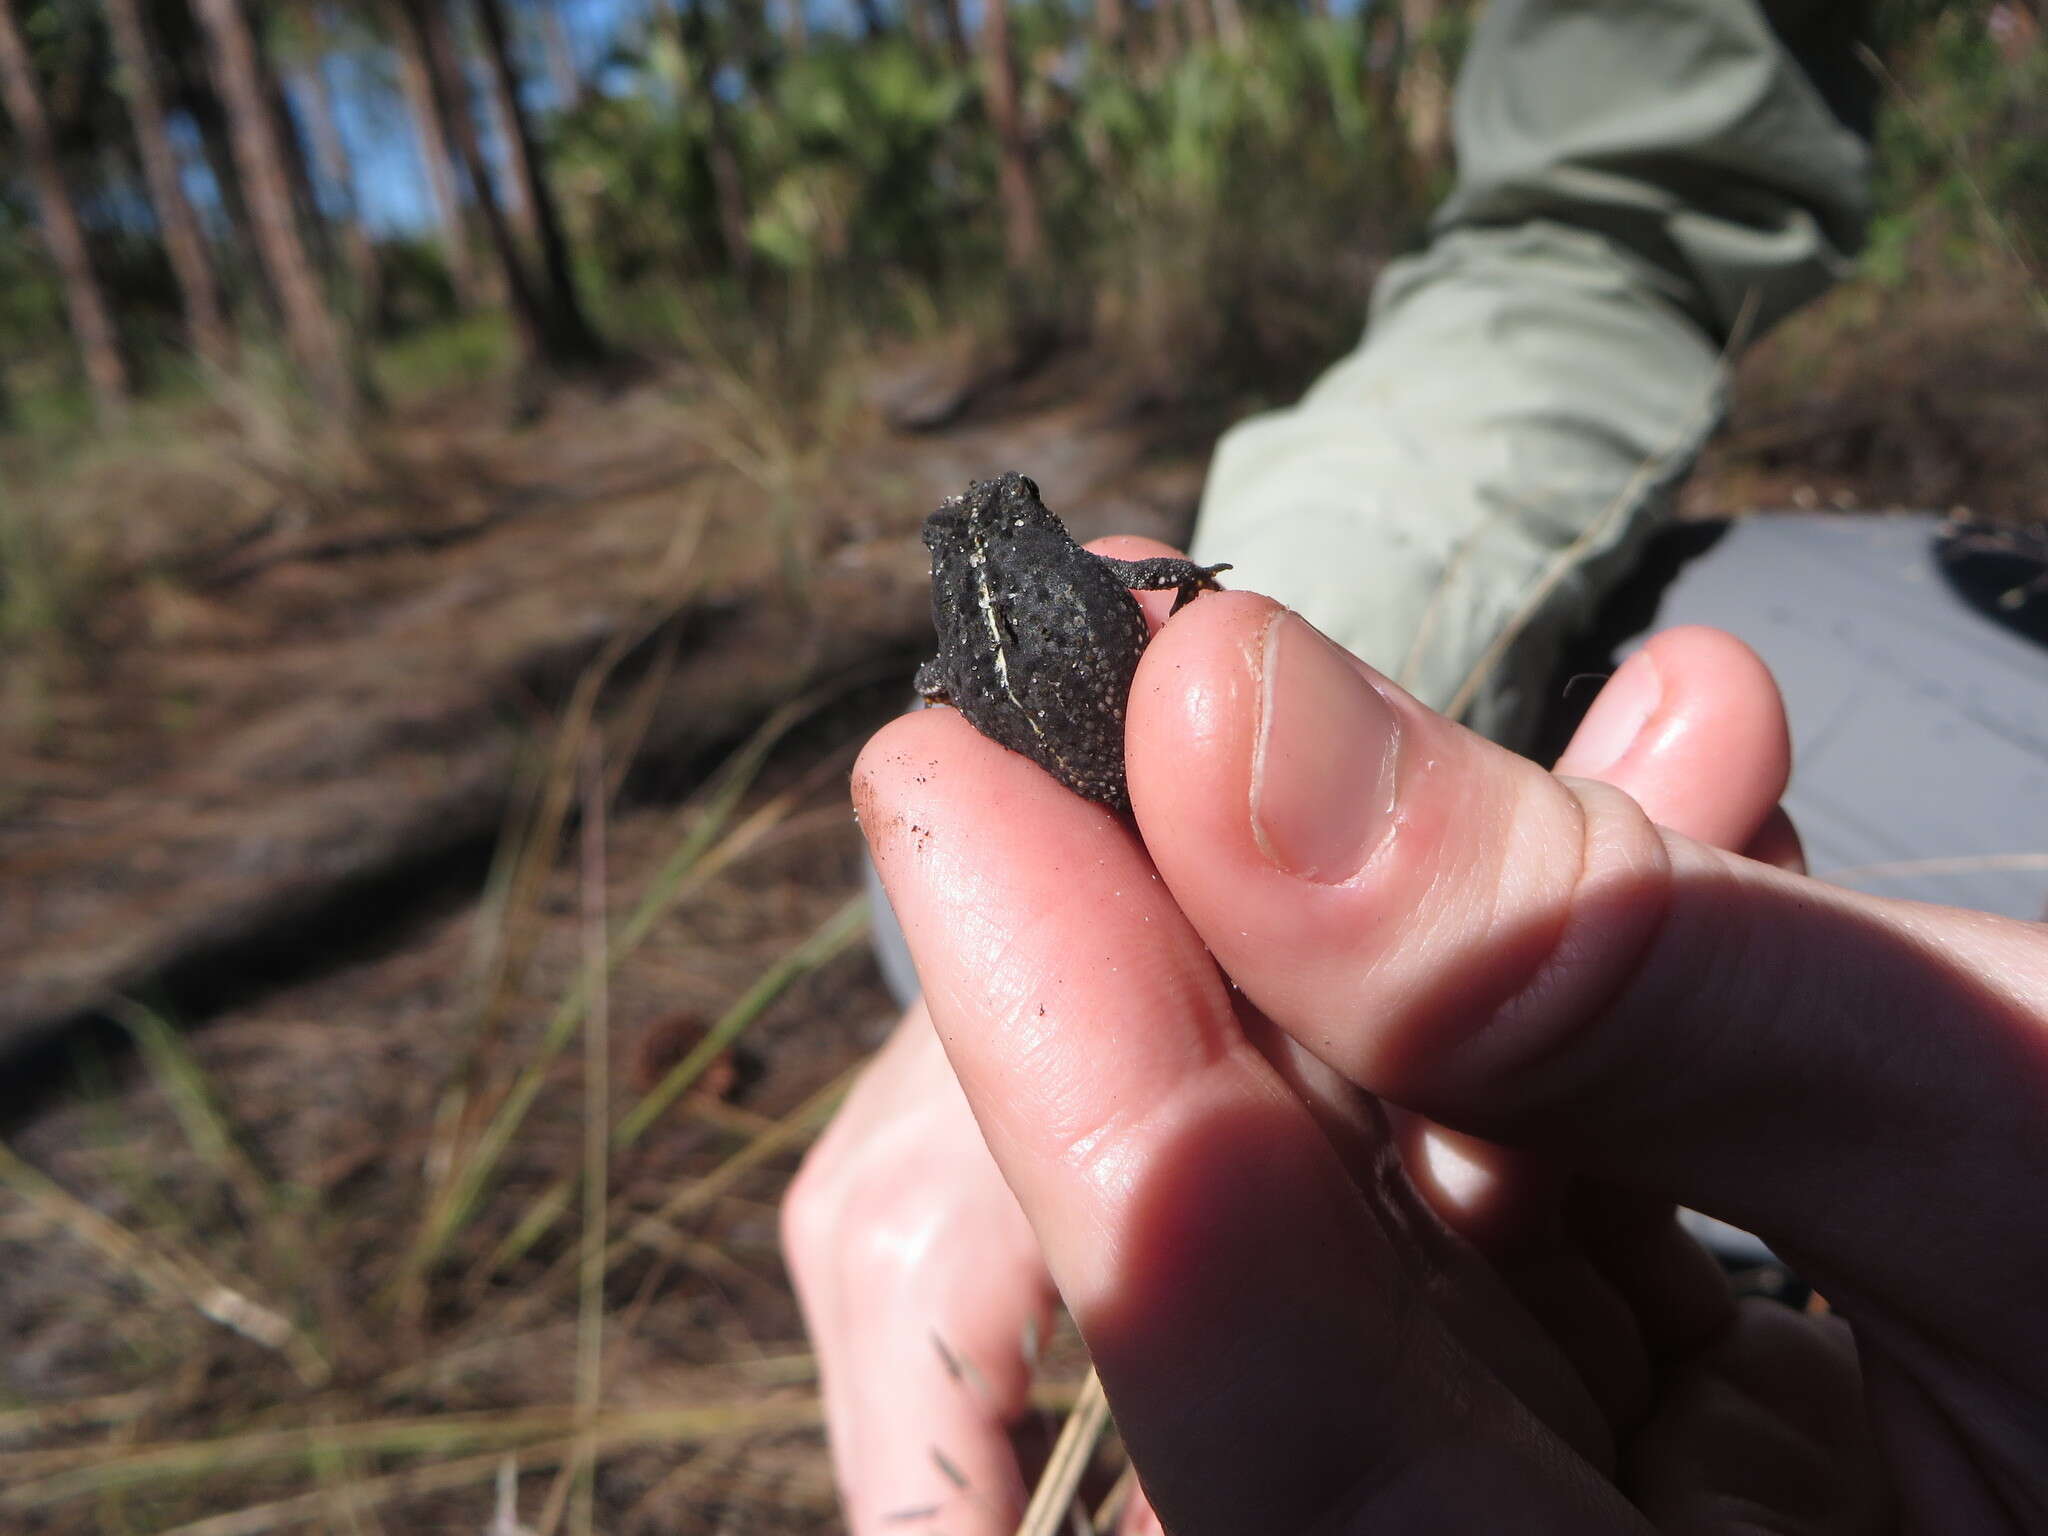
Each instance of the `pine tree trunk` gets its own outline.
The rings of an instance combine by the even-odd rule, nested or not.
[[[548,328],[547,355],[553,365],[571,365],[597,361],[606,352],[583,307],[558,211],[520,93],[520,83],[501,0],[474,0],[486,61],[507,112],[511,140],[518,147],[514,162],[539,246],[542,263],[544,313]]]
[[[180,291],[188,338],[196,354],[217,369],[232,368],[236,349],[220,285],[194,210],[185,194],[176,155],[168,134],[163,91],[138,0],[106,0],[106,9],[150,197],[168,259]]]
[[[0,0],[0,92],[14,127],[16,146],[35,193],[41,230],[58,273],[75,342],[102,415],[120,415],[130,391],[129,376],[106,298],[92,267],[84,233],[60,163],[43,102],[42,91],[13,10],[13,0]]]
[[[1216,26],[1209,0],[1175,0],[1181,17],[1184,30],[1193,44],[1197,46],[1212,44],[1216,39]]]
[[[1223,47],[1233,53],[1242,51],[1247,39],[1246,23],[1239,0],[1211,0],[1217,34]]]
[[[542,43],[551,85],[560,110],[572,110],[581,104],[584,96],[584,85],[575,65],[574,56],[566,25],[559,8],[559,0],[536,0],[540,23]]]
[[[392,29],[403,91],[414,128],[457,301],[464,309],[474,307],[479,297],[479,279],[456,183],[452,128],[443,115],[442,94],[435,89],[417,29],[406,12],[399,11]]]
[[[961,0],[937,0],[940,19],[946,38],[948,51],[956,65],[965,65],[970,57],[970,48],[961,7]]]
[[[1003,215],[1006,264],[1015,278],[1030,279],[1043,263],[1046,247],[1044,226],[1032,173],[1030,149],[1022,118],[1018,80],[1010,43],[1007,0],[984,0],[980,38],[984,96],[998,146],[998,183]]]
[[[217,87],[225,107],[238,177],[248,204],[259,255],[282,307],[289,350],[320,404],[345,421],[359,413],[360,395],[340,334],[295,221],[290,167],[262,81],[265,77],[254,34],[237,0],[193,0],[195,13],[209,40]]]
[[[359,216],[352,165],[336,119],[332,94],[324,70],[322,57],[316,56],[303,71],[300,79],[313,149],[322,176],[336,191],[340,199],[338,220],[345,261],[361,318],[373,324],[380,307],[380,266],[376,250]],[[317,0],[300,0],[307,33],[318,45],[326,40],[324,20]]]
[[[242,14],[250,28],[262,95],[270,114],[273,132],[301,222],[301,235],[316,241],[325,237],[318,229],[320,207],[312,170],[301,135],[299,120],[286,93],[282,76],[276,71],[268,43],[259,28],[263,18],[251,12],[248,0],[242,0]]]
[[[270,288],[257,253],[253,225],[235,170],[225,111],[214,83],[205,36],[194,27],[180,38],[181,48],[165,48],[166,36],[159,30],[147,34],[158,49],[159,77],[172,89],[167,104],[173,120],[182,111],[197,128],[202,156],[224,216],[225,229],[211,230],[214,265],[225,291],[231,317],[239,295],[262,306],[262,318],[275,328],[282,328],[282,307]],[[142,0],[146,18],[152,0]]]
[[[276,69],[262,29],[269,22],[269,9],[251,11],[252,0],[236,0],[251,37],[259,88],[270,116],[273,141],[279,148],[302,245],[307,248],[317,274],[324,276],[336,266],[328,227],[324,218],[299,120],[285,91],[283,79]]]
[[[442,0],[392,0],[426,64],[427,84],[432,96],[432,113],[446,131],[466,175],[501,272],[524,363],[530,371],[544,368],[548,361],[547,327],[536,290],[517,242],[496,195],[465,94],[466,83]]]
[[[272,323],[281,324],[281,311],[263,275],[256,252],[253,227],[235,172],[224,110],[207,73],[185,81],[176,105],[190,116],[198,131],[202,156],[215,187],[230,233],[219,265],[231,293],[239,283],[255,295]],[[203,49],[197,62],[201,70],[206,70]]]
[[[728,0],[728,9],[741,68],[750,87],[765,96],[772,79],[775,62],[763,0]],[[907,5],[916,0],[906,0]]]
[[[1123,52],[1128,24],[1125,0],[1095,0],[1093,11],[1094,33],[1097,46],[1106,54],[1112,57],[1120,56]]]
[[[691,93],[705,104],[709,122],[707,157],[719,222],[720,242],[728,269],[745,280],[751,276],[752,256],[748,203],[727,105],[715,88],[717,61],[713,55],[709,22],[704,9],[706,0],[679,0],[680,9],[669,13],[676,29],[675,41],[682,55]]]
[[[1370,6],[1364,14],[1366,62],[1369,80],[1369,101],[1374,117],[1374,130],[1384,144],[1392,146],[1402,142],[1403,129],[1399,119],[1399,96],[1405,49],[1405,40],[1398,6],[1383,3]]]
[[[530,244],[536,239],[533,210],[525,191],[533,177],[527,160],[524,140],[513,126],[513,105],[509,99],[507,84],[496,70],[487,69],[484,105],[491,135],[500,149],[504,174],[496,184],[501,204],[522,240]]]
[[[1155,66],[1162,70],[1171,67],[1185,52],[1189,42],[1182,29],[1182,8],[1180,0],[1152,0],[1150,29],[1152,54]]]
[[[1451,87],[1440,44],[1431,36],[1440,6],[1437,0],[1399,0],[1404,43],[1399,106],[1406,125],[1412,160],[1423,178],[1434,177],[1447,163],[1450,125]]]
[[[783,35],[786,46],[791,53],[802,53],[808,46],[808,23],[805,0],[783,0]]]

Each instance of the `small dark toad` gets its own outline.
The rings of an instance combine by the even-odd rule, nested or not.
[[[1125,561],[1092,554],[1073,539],[1026,476],[1013,473],[972,484],[965,494],[948,498],[925,522],[922,539],[932,554],[933,614],[939,653],[919,669],[915,688],[925,700],[953,705],[985,736],[1033,760],[1074,791],[1120,811],[1129,809],[1124,760],[1124,726],[1128,693],[1148,634],[1132,590],[1178,589],[1174,612],[1203,590],[1216,590],[1215,574],[1231,568],[1170,558]]]

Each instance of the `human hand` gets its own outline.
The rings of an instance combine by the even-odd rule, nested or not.
[[[1856,1327],[1893,1490],[1912,1519],[1948,1530],[2013,1528],[2040,1517],[2043,1244],[2029,1217],[2042,1171],[2048,941],[2031,926],[1851,896],[1654,831],[1633,804],[1590,783],[1568,787],[1364,681],[1364,672],[1262,599],[1230,594],[1195,603],[1146,655],[1132,699],[1131,784],[1145,844],[939,711],[898,722],[872,743],[857,778],[867,823],[964,1089],[1089,1341],[1148,1489],[1174,1531],[1335,1529],[1384,1519],[1399,1528],[1725,1529],[1744,1521],[1804,1530],[1869,1528],[1853,1373],[1838,1332],[1762,1307],[1703,1329],[1671,1247],[1613,1200],[1563,1201],[1554,1235],[1605,1289],[1570,1328],[1434,1229],[1368,1104],[1337,1118],[1327,1082],[1309,1102],[1290,1079],[1323,1070],[1257,1042],[1272,1024],[1351,1080],[1467,1131],[1510,1140],[1653,1197],[1677,1197],[1761,1231],[1818,1281]],[[1611,775],[1654,753],[1676,681],[1655,664],[1665,699]],[[1299,715],[1304,672],[1320,702]]]
[[[1003,1426],[1022,1412],[1029,1383],[1019,1345],[1050,1304],[1050,1284],[1030,1232],[991,1163],[921,1007],[913,1011],[808,1162],[785,1208],[786,1246],[825,1372],[827,1413],[849,1521],[856,1533],[883,1528],[889,1514],[939,1505],[974,1530],[1008,1530],[1023,1494]],[[1641,742],[1609,774],[1670,822],[1705,838],[1741,843],[1774,803],[1786,768],[1782,723],[1768,679],[1739,646],[1698,632],[1658,639],[1665,693]],[[1600,1286],[1586,1284],[1586,1260],[1548,1237],[1568,1189],[1581,1212],[1600,1208],[1585,1192],[1497,1151],[1462,1142],[1455,1185],[1428,1181],[1428,1193],[1470,1235],[1507,1262],[1516,1288],[1571,1333],[1599,1335],[1571,1317]],[[1665,1310],[1703,1332],[1728,1310],[1718,1277],[1654,1211],[1637,1203],[1603,1219],[1672,1278],[1689,1276]],[[1601,720],[1631,711],[1625,684],[1611,690],[1572,752],[1590,772]],[[1441,1147],[1446,1134],[1410,1118],[1403,1128],[1411,1142],[1425,1134]],[[1122,540],[1109,548],[1132,558],[1160,551]],[[1324,1096],[1327,1117],[1343,1118],[1344,1109]],[[1145,598],[1156,626],[1164,601]]]
[[[1007,1431],[1027,1408],[1031,1378],[1025,1338],[1044,1335],[1056,1297],[1030,1225],[1001,1178],[920,1000],[907,1013],[807,1158],[782,1207],[782,1242],[820,1368],[826,1424],[845,1518],[853,1536],[903,1531],[906,1512],[944,1508],[950,1532],[1007,1536],[1028,1498]]]

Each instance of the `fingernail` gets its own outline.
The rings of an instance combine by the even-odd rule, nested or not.
[[[1630,749],[1663,700],[1661,678],[1649,652],[1643,651],[1630,658],[1602,689],[1557,765],[1559,771],[1586,777],[1598,776],[1613,767]]]
[[[1398,722],[1392,707],[1364,678],[1348,655],[1294,613],[1282,612],[1266,629],[1262,659],[1263,695],[1259,737],[1252,770],[1252,815],[1255,837],[1271,862],[1288,873],[1325,883],[1339,883],[1356,873],[1387,827],[1394,793]]]

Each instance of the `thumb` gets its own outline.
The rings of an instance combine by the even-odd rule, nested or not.
[[[2027,924],[1860,896],[1706,848],[1653,826],[1629,798],[1596,783],[1561,781],[1424,709],[1288,612],[1253,594],[1210,595],[1164,629],[1142,661],[1130,708],[1130,778],[1137,817],[1162,878],[1226,971],[1269,1018],[1359,1085],[1456,1128],[1561,1154],[1584,1171],[1693,1205],[1755,1230],[1814,1272],[1881,1282],[1892,1303],[1921,1303],[2012,1343],[2014,1300],[2038,1293],[2045,1247],[2035,1220],[2048,1145],[2048,933]],[[1956,1273],[1972,1274],[1972,1299],[1958,1308]]]

